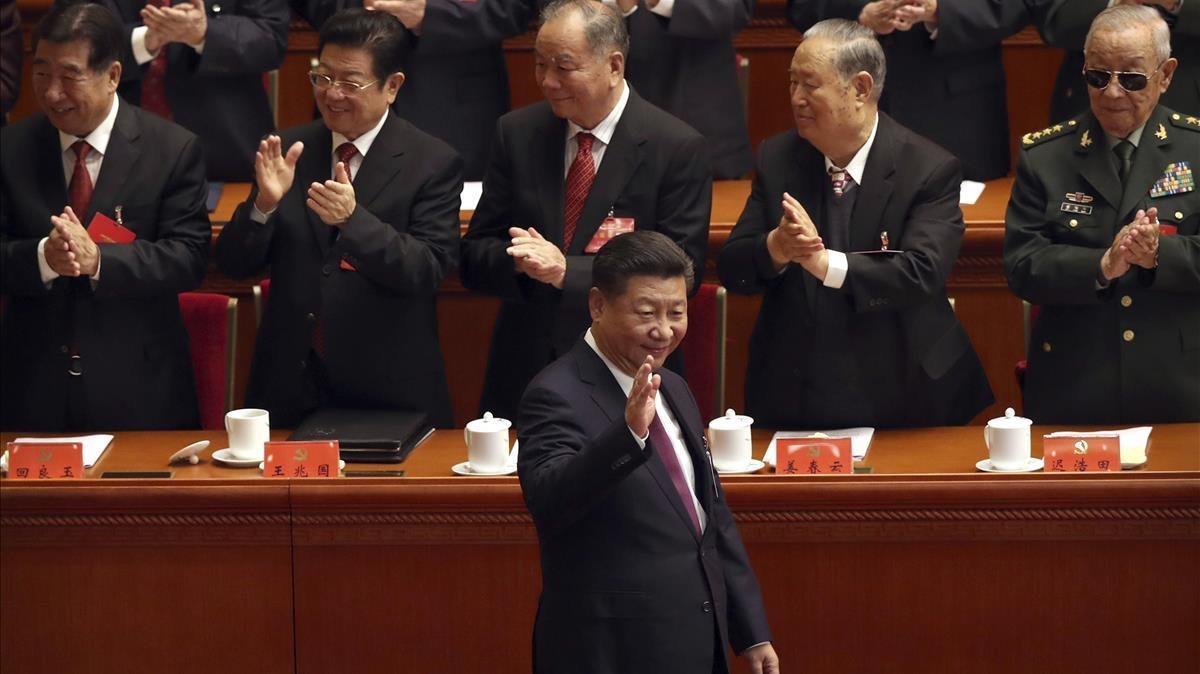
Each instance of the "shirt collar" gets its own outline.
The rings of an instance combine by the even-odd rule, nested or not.
[[[377,124],[371,129],[365,132],[352,141],[350,141],[342,134],[338,132],[332,132],[332,147],[336,155],[336,149],[346,142],[350,142],[355,146],[358,151],[359,155],[365,159],[371,146],[381,130],[390,113],[386,112],[381,117]]]
[[[1149,120],[1148,120],[1135,129],[1124,139],[1105,133],[1110,148],[1114,148],[1121,140],[1128,140],[1135,148],[1139,146],[1140,139]]]
[[[876,112],[870,135],[864,144],[845,167],[837,167],[829,157],[825,157],[825,167],[827,172],[832,168],[838,168],[843,169],[850,174],[856,184],[862,186],[862,180],[870,150],[876,137],[879,121],[879,116]]]
[[[95,152],[102,156],[106,153],[107,146],[111,137],[118,111],[119,99],[114,93],[109,112],[102,122],[90,133],[82,138],[59,131],[60,145],[64,153],[69,151],[72,145],[79,140],[85,140]]]
[[[610,371],[627,397],[632,389],[633,377],[626,374],[618,368],[601,352],[589,327],[584,336],[585,341],[600,358]]]
[[[598,140],[606,146],[610,143],[616,127],[628,102],[630,89],[628,83],[622,80],[622,92],[617,103],[607,116],[592,129],[584,129],[575,123],[568,120],[567,129],[567,140],[571,139],[580,132],[589,132]]]

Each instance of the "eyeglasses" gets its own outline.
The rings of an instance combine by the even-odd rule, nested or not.
[[[1148,84],[1150,78],[1159,71],[1156,66],[1155,72],[1149,75],[1138,72],[1131,72],[1111,71],[1093,68],[1084,68],[1083,73],[1086,84],[1095,89],[1103,90],[1109,86],[1114,75],[1120,88],[1126,92],[1135,92],[1143,90]]]
[[[351,95],[359,93],[378,82],[378,79],[362,84],[350,81],[338,80],[334,80],[328,76],[314,71],[310,71],[308,76],[313,87],[319,90],[324,90],[330,88],[338,89],[343,93],[347,95]]]

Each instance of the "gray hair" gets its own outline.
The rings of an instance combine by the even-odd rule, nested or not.
[[[585,23],[585,35],[587,43],[595,56],[602,58],[615,50],[627,57],[629,49],[629,34],[623,17],[614,7],[592,0],[555,0],[543,8],[540,15],[540,21],[542,25],[572,13],[578,13]]]
[[[1126,5],[1122,4],[1111,7],[1099,13],[1091,24],[1085,40],[1084,53],[1089,52],[1095,34],[1101,32],[1119,32],[1139,26],[1145,26],[1151,33],[1155,55],[1158,63],[1162,63],[1171,57],[1170,31],[1166,22],[1155,8],[1144,5]]]
[[[886,74],[886,58],[883,50],[872,30],[855,22],[843,19],[828,19],[817,23],[804,32],[803,39],[822,38],[835,43],[836,47],[831,59],[835,69],[843,81],[848,81],[856,74],[864,71],[870,75],[874,82],[871,100],[878,101],[882,93]]]

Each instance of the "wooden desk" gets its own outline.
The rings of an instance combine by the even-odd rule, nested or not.
[[[448,468],[466,457],[460,431],[438,432],[402,466],[411,477],[278,482],[210,462],[175,468],[172,480],[99,480],[103,471],[160,468],[171,452],[202,436],[222,445],[223,433],[124,433],[82,482],[48,484],[4,482],[0,490],[1,669],[7,672],[130,671],[213,672],[527,672],[539,577],[536,537],[515,478],[460,478]],[[1200,667],[1200,440],[1200,424],[1156,427],[1146,467],[1114,475],[976,474],[971,466],[985,454],[977,427],[878,432],[866,460],[875,473],[840,477],[729,476],[722,480],[764,591],[775,642],[789,672],[1191,672]],[[62,626],[76,638],[49,645],[50,626]],[[759,456],[769,433],[755,432]]]

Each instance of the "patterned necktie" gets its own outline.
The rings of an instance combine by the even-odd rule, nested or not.
[[[335,151],[338,161],[344,163],[347,173],[348,179],[353,180],[353,175],[350,164],[350,160],[358,154],[357,146],[350,142],[345,142],[338,146]]]
[[[688,486],[677,455],[664,426],[656,415],[649,427],[649,439],[664,464],[679,497],[695,528],[698,535],[702,535],[700,521],[696,510],[691,491]]]
[[[563,251],[569,250],[582,209],[595,177],[595,166],[591,150],[595,138],[591,133],[581,132],[575,136],[577,143],[577,153],[569,168],[566,180],[565,201],[563,228]]]
[[[76,158],[68,189],[68,197],[71,207],[81,222],[85,221],[88,211],[93,192],[93,183],[86,165],[86,159],[92,148],[85,140],[77,140],[71,147],[75,153]]]
[[[165,84],[167,68],[167,52],[170,44],[163,44],[160,48],[158,53],[148,65],[142,79],[140,102],[142,108],[167,119],[172,119],[172,113],[167,99]],[[147,0],[147,5],[162,7],[170,7],[170,0]]]
[[[848,171],[831,166],[828,171],[831,181],[834,196],[840,198],[844,196],[845,192],[852,188],[855,183]]]
[[[1117,155],[1119,161],[1118,166],[1119,176],[1123,186],[1129,175],[1132,164],[1132,158],[1136,147],[1129,141],[1123,139],[1116,144],[1112,151]]]

